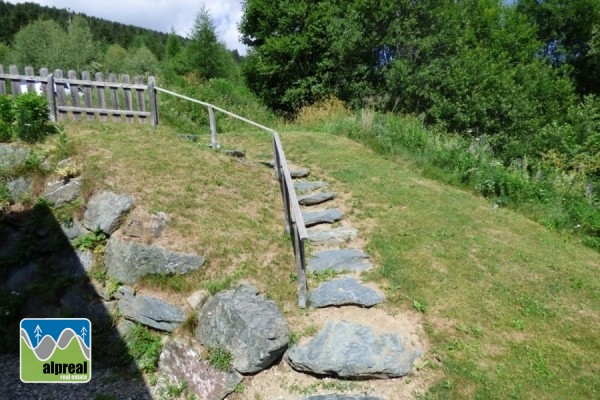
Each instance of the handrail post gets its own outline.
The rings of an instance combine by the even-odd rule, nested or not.
[[[208,107],[209,117],[210,128],[211,138],[211,147],[215,150],[219,149],[218,148],[217,138],[217,134],[216,119],[214,110],[212,107]]]
[[[157,92],[155,86],[155,77],[149,77],[148,84],[148,89],[150,106],[151,114],[151,124],[155,129],[159,122],[158,111],[157,96]]]

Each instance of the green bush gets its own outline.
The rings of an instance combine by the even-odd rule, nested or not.
[[[32,92],[29,92],[16,97],[14,101],[15,105],[16,123],[16,133],[18,138],[26,142],[35,142],[41,140],[48,131],[48,117],[49,107],[47,99],[45,97]]]
[[[14,103],[11,97],[7,96],[0,96],[0,142],[10,142],[13,138],[13,124],[15,120]]]

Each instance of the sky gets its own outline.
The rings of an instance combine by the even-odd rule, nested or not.
[[[193,25],[194,17],[204,3],[215,23],[219,36],[229,49],[236,49],[244,56],[248,49],[240,43],[237,26],[242,16],[242,0],[171,0],[104,0],[84,1],[62,0],[6,0],[11,3],[33,2],[44,6],[55,7],[60,9],[67,8],[73,11],[113,21],[142,27],[168,33],[173,28],[177,34],[186,37]]]

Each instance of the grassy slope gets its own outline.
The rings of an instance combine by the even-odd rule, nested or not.
[[[600,354],[600,264],[597,253],[569,241],[510,211],[492,209],[489,203],[468,193],[427,180],[403,165],[385,159],[347,139],[324,133],[284,133],[283,142],[289,159],[296,164],[311,167],[316,176],[336,181],[334,190],[351,194],[349,220],[360,229],[379,268],[368,276],[386,288],[390,309],[418,308],[424,312],[424,320],[431,344],[428,360],[441,379],[427,397],[436,398],[592,398],[600,396],[600,365],[595,355]],[[289,314],[296,314],[294,286],[288,279],[294,267],[289,242],[282,237],[281,206],[277,187],[270,171],[215,154],[205,148],[176,138],[170,130],[108,125],[91,129],[70,125],[67,130],[77,138],[88,176],[102,175],[93,171],[104,171],[104,185],[133,194],[139,206],[166,211],[173,219],[170,234],[174,246],[206,254],[210,260],[206,270],[175,281],[146,283],[174,291],[189,292],[207,281],[227,283],[227,277],[255,279]],[[267,134],[248,132],[220,136],[226,147],[244,148],[252,159],[267,159],[270,155],[270,142]]]

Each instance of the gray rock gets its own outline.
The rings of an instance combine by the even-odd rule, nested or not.
[[[192,307],[191,308],[196,310],[201,308],[206,302],[210,296],[209,292],[205,290],[200,290],[193,293],[187,299],[188,304]]]
[[[378,397],[358,395],[338,394],[328,394],[326,395],[318,395],[305,398],[302,400],[385,400],[382,398]]]
[[[231,150],[226,150],[224,153],[229,156],[237,158],[244,158],[245,156],[245,152],[241,150],[238,150],[235,149]]]
[[[316,190],[327,186],[327,183],[320,181],[315,181],[311,182],[295,182],[294,185],[295,190],[299,192],[310,191]]]
[[[72,240],[89,232],[88,230],[84,228],[80,222],[76,220],[74,220],[68,223],[61,223],[61,229],[65,236],[70,240]]]
[[[309,206],[320,204],[327,201],[333,200],[335,197],[335,193],[331,192],[317,192],[309,195],[298,196],[298,201],[300,205]]]
[[[132,198],[126,195],[120,195],[107,191],[103,191],[96,195],[88,202],[84,216],[83,223],[86,228],[92,231],[100,230],[109,235],[116,231],[126,215],[130,211],[133,206],[133,202]]]
[[[181,274],[190,272],[199,269],[205,262],[205,258],[192,254],[188,254],[170,251],[161,247],[126,241],[116,237],[112,236],[107,243],[105,251],[105,264],[108,275],[118,280],[123,283],[132,284],[142,277],[151,274]]]
[[[335,249],[331,250],[325,250],[314,253],[307,263],[307,270],[311,272],[322,272],[329,269],[332,269],[337,272],[349,271],[356,272],[360,272],[368,270],[372,268],[368,255],[361,250],[353,249]]]
[[[25,265],[13,266],[8,269],[3,279],[3,287],[8,292],[21,292],[29,286],[37,282],[39,268],[39,264],[33,261]]]
[[[153,213],[149,213],[143,210],[136,209],[129,217],[127,221],[122,228],[123,235],[131,237],[148,239],[146,238],[159,238],[164,230],[169,219],[167,215],[163,212]]]
[[[308,230],[308,240],[316,244],[330,245],[341,244],[349,241],[353,239],[357,236],[358,231],[354,228],[347,228],[341,227],[328,230]]]
[[[171,305],[157,298],[146,296],[125,296],[118,301],[118,306],[121,313],[125,318],[132,320],[159,330],[168,331],[174,331],[185,319],[185,314],[181,308]]]
[[[30,184],[27,179],[21,177],[7,183],[7,188],[10,194],[11,200],[15,202],[21,200],[22,196],[30,192]]]
[[[220,347],[230,352],[233,356],[233,367],[241,373],[253,373],[258,372],[268,367],[283,354],[288,344],[289,329],[284,317],[274,302],[259,295],[257,290],[253,287],[248,285],[242,285],[235,290],[224,291],[217,294],[204,306],[199,316],[195,336],[200,343],[208,347]]]
[[[56,206],[60,206],[71,202],[79,196],[82,182],[82,178],[76,178],[68,180],[61,180],[48,183],[43,195],[53,204]]]
[[[93,255],[91,251],[85,250],[75,249],[75,252],[71,249],[67,249],[50,257],[52,264],[59,269],[61,273],[76,277],[81,277],[91,270],[93,263]]]
[[[422,355],[421,349],[408,349],[397,334],[389,334],[376,335],[370,328],[344,321],[339,322],[329,322],[326,327],[304,346],[295,345],[286,352],[285,358],[292,368],[298,371],[351,379],[372,378],[390,378],[403,376],[412,372],[414,360]]]
[[[324,223],[333,223],[342,219],[343,217],[343,212],[338,209],[330,209],[326,210],[310,212],[302,212],[305,226],[308,227]]]
[[[310,169],[306,168],[300,168],[298,169],[290,169],[290,174],[293,179],[304,178],[308,177],[310,174]]]
[[[198,140],[198,136],[194,134],[178,134],[177,136],[182,139],[188,140],[193,142],[197,142]]]
[[[31,153],[30,149],[16,145],[4,144],[0,143],[0,168],[4,169],[9,170],[22,166]]]
[[[352,277],[341,277],[321,284],[318,288],[309,292],[309,301],[311,306],[318,308],[332,306],[355,305],[366,307],[371,307],[384,301],[384,297],[374,290],[361,284],[358,280]]]
[[[114,298],[119,300],[125,298],[132,300],[135,295],[135,293],[134,289],[128,286],[124,285],[121,285],[117,290],[114,295]]]
[[[221,400],[234,391],[237,386],[242,380],[242,376],[234,370],[228,371],[219,371],[202,359],[192,347],[176,340],[171,340],[163,345],[159,361],[159,370],[164,373],[187,383],[188,390],[199,398],[207,400]]]
[[[75,287],[70,287],[65,293],[60,301],[63,311],[68,311],[73,317],[80,318],[88,318],[94,327],[101,328],[108,328],[112,326],[112,315],[114,307],[111,303],[103,302],[96,299],[94,291],[85,290]]]

